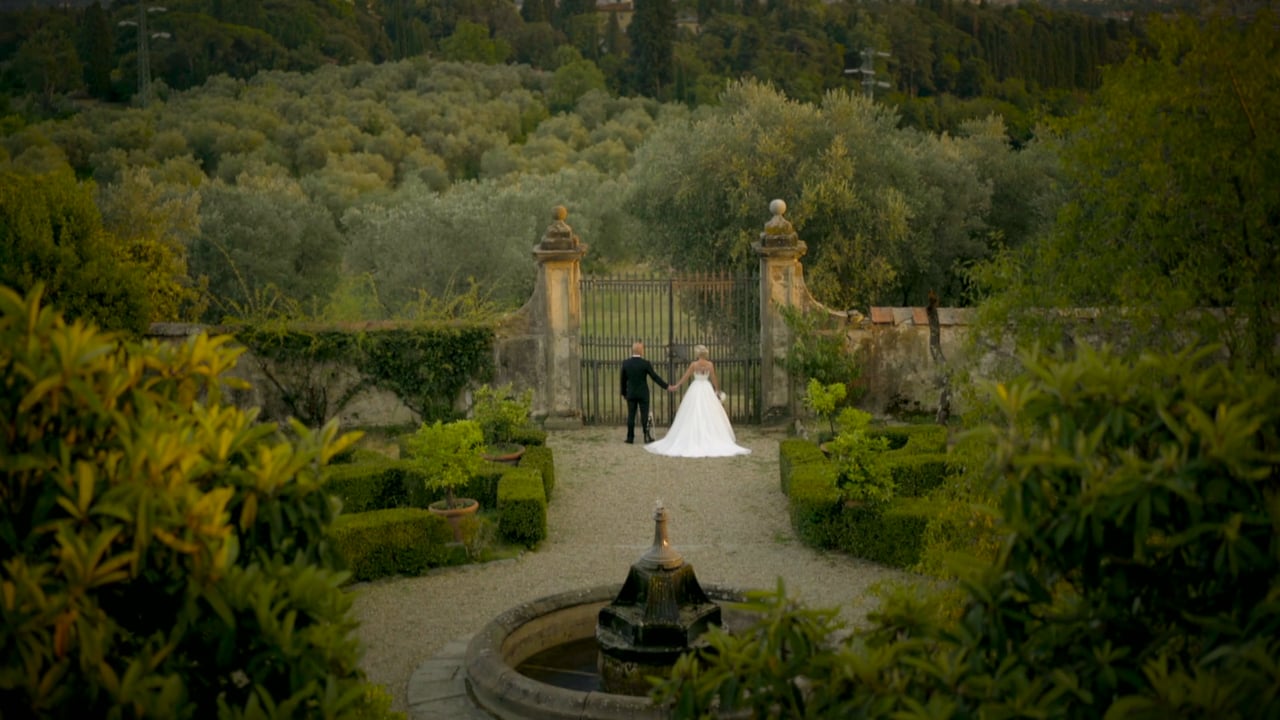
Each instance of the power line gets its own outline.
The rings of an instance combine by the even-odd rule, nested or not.
[[[151,96],[151,78],[149,44],[150,39],[170,38],[170,34],[166,32],[150,33],[147,28],[147,14],[158,12],[166,12],[167,8],[160,6],[149,6],[140,1],[138,5],[138,21],[127,20],[118,22],[118,26],[133,26],[137,28],[137,89],[140,105],[145,108],[148,104]]]
[[[843,71],[846,75],[860,74],[862,78],[861,82],[865,95],[869,98],[873,97],[875,88],[890,88],[890,83],[876,79],[875,58],[880,57],[887,58],[891,55],[887,52],[879,51],[872,47],[866,47],[861,51],[862,61],[861,66],[857,68],[848,68]]]

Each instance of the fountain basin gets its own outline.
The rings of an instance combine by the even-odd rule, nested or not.
[[[615,694],[596,690],[579,690],[543,682],[524,675],[516,669],[531,657],[558,647],[572,645],[595,637],[599,612],[619,594],[622,584],[609,584],[544,597],[510,609],[500,614],[473,637],[467,649],[465,664],[468,688],[475,702],[486,711],[502,720],[656,720],[670,718],[668,710],[653,705],[648,697]],[[714,602],[742,603],[746,597],[742,590],[712,585],[702,588]],[[726,606],[723,610],[723,626],[730,632],[746,627],[755,619],[750,614]]]

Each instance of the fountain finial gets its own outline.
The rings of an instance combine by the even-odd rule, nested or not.
[[[655,502],[654,520],[655,525],[653,546],[639,559],[638,564],[653,569],[674,569],[684,565],[683,557],[671,546],[668,536],[667,527],[668,514],[660,499]]]
[[[679,657],[694,647],[709,626],[721,626],[721,609],[705,595],[691,567],[671,546],[667,536],[667,511],[660,500],[655,503],[654,516],[655,526],[653,546],[633,564],[621,589],[611,603],[600,609],[597,621],[596,638],[599,645],[598,665],[604,691],[613,694],[646,695],[651,688],[648,677],[666,675]]]

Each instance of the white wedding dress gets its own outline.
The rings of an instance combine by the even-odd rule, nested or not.
[[[736,437],[728,416],[706,373],[694,373],[693,379],[688,388],[666,435],[658,441],[644,445],[645,450],[659,455],[677,457],[719,457],[750,454],[750,449],[736,445]]]

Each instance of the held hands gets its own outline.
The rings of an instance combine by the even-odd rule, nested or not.
[[[674,384],[672,384],[667,387],[668,392],[674,392],[677,388],[678,386]]]

